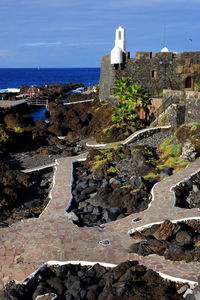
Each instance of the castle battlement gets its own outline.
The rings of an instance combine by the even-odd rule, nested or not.
[[[158,94],[164,90],[162,89],[181,90],[194,90],[194,84],[196,80],[200,80],[200,51],[175,53],[170,51],[166,48],[169,51],[162,51],[165,47],[159,52],[154,54],[150,51],[146,52],[141,51],[137,51],[134,58],[130,58],[130,53],[126,52],[126,48],[119,45],[126,45],[125,36],[125,29],[119,27],[116,32],[117,43],[115,40],[115,46],[109,55],[103,56],[101,62],[100,87],[100,99],[103,101],[109,101],[110,97],[112,94],[112,88],[116,80],[121,78],[122,76],[127,77],[131,77],[133,83],[140,84],[152,94]],[[123,34],[119,35],[119,30],[124,30]],[[121,37],[121,41],[117,39]],[[121,44],[117,42],[123,42]]]

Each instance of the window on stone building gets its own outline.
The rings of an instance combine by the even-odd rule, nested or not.
[[[151,70],[151,79],[156,79],[157,74],[156,70]]]
[[[191,77],[187,77],[185,80],[185,88],[191,88],[192,86],[192,78]]]
[[[118,36],[119,40],[121,40],[121,31],[119,31]]]

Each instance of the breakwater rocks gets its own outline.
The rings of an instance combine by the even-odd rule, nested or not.
[[[132,238],[143,240],[139,242],[132,244],[129,250],[130,253],[136,253],[140,255],[144,256],[152,254],[156,254],[161,255],[168,259],[175,261],[179,261],[183,260],[187,262],[194,261],[200,261],[200,220],[191,220],[183,222],[173,223],[167,220],[160,225],[156,224],[149,228],[145,229],[140,232],[135,232],[131,234]]]
[[[151,185],[140,176],[136,176],[129,161],[124,161],[121,166],[122,172],[119,174],[113,174],[109,176],[100,176],[94,172],[94,173],[91,172],[87,163],[74,163],[74,181],[72,185],[72,191],[73,199],[70,207],[68,216],[73,222],[79,226],[94,225],[99,225],[125,217],[132,213],[138,212],[146,209],[151,200],[150,189]],[[130,174],[126,173],[130,170]]]
[[[62,84],[54,83],[56,84],[51,84],[47,86],[48,85],[36,87],[37,86],[28,87],[30,86],[22,86],[20,89],[20,94],[30,95],[29,94],[31,93],[34,97],[34,95],[42,99],[48,99],[49,101],[53,101],[56,99],[64,100],[65,98],[66,100],[69,95],[70,90],[74,90],[81,87],[84,87],[84,85],[80,83],[70,83]]]
[[[48,196],[52,183],[53,168],[48,168],[28,174],[12,169],[7,165],[1,162],[0,163],[0,225],[2,227],[11,225],[12,223],[25,218],[37,217],[43,211],[49,200]]]
[[[111,269],[94,263],[94,266],[85,266],[68,264],[59,266],[60,265],[44,266],[35,274],[36,275],[25,283],[27,284],[17,284],[14,282],[10,282],[2,294],[2,300],[26,300],[31,299],[35,300],[44,299],[73,300],[71,299],[102,300],[106,299],[115,300],[127,299],[134,300],[146,299],[157,300],[163,299],[170,300],[179,300],[184,299],[183,294],[188,287],[180,289],[181,286],[163,279],[155,272],[152,270],[147,270],[144,266],[138,265],[132,261],[126,261]]]

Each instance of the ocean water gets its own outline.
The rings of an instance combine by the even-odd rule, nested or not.
[[[0,92],[16,92],[22,85],[35,86],[50,85],[48,84],[58,83],[62,84],[70,82],[77,83],[81,83],[85,86],[94,85],[99,82],[100,76],[100,68],[52,68],[30,69],[29,68],[23,69],[12,68],[6,69],[0,68]],[[33,109],[35,110],[29,114],[33,117],[34,122],[41,118],[45,119],[45,115],[46,107],[40,107]]]
[[[43,68],[39,69],[27,68],[22,69],[16,68],[0,68],[0,90],[5,89],[10,89],[19,88],[23,85],[33,86],[32,85],[38,86],[47,85],[54,83],[58,83],[62,84],[70,82],[78,83],[82,83],[86,86],[93,85],[99,82],[100,74],[100,68]]]

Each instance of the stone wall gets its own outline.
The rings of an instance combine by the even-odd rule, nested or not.
[[[164,102],[170,97],[174,100],[171,102],[175,103],[179,102],[180,103],[185,103],[185,98],[186,92],[184,91],[178,90],[174,90],[166,89],[168,90],[163,90],[163,102]]]
[[[112,88],[115,82],[115,70],[113,65],[111,65],[110,60],[110,55],[106,55],[108,56],[103,56],[101,60],[101,69],[99,87],[100,85],[99,93],[100,101],[109,101],[110,96],[112,93]]]
[[[157,124],[162,123],[163,116],[164,114],[166,118],[166,122],[171,125],[175,128],[179,127],[182,123],[200,122],[200,92],[190,91],[174,91],[166,90],[163,94],[163,104],[170,96],[172,99],[172,103],[174,103],[165,110],[156,121]]]
[[[186,92],[185,95],[185,103],[186,107],[185,116],[185,123],[198,122],[200,122],[200,92]]]
[[[162,89],[183,90],[186,88],[189,90],[193,90],[195,80],[200,80],[200,51],[196,52],[185,52],[178,54],[170,52],[160,53],[155,53],[153,57],[151,52],[136,52],[136,57],[131,59],[129,55],[124,54],[124,64],[122,65],[114,66],[110,64],[110,55],[102,57],[101,67],[100,90],[101,99],[104,100],[109,99],[109,94],[112,94],[112,87],[116,79],[119,79],[123,76],[132,78],[133,83],[140,84],[146,89],[155,94],[158,94],[164,90]]]
[[[154,126],[166,125],[167,124],[172,126],[172,128],[176,129],[178,126],[178,117],[177,119],[178,105],[176,104],[172,104],[171,106],[167,108],[165,112],[164,112],[153,122]]]

